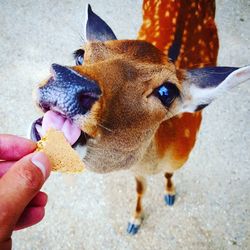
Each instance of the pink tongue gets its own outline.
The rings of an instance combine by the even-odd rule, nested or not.
[[[51,128],[53,128],[59,130],[63,132],[65,137],[72,146],[77,140],[80,137],[81,131],[78,127],[69,120],[64,118],[58,114],[52,111],[47,111],[44,116],[43,118],[42,125],[42,130],[45,132]]]

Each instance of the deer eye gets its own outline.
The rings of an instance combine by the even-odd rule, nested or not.
[[[180,92],[178,88],[173,84],[169,82],[166,82],[164,83],[153,91],[153,94],[157,97],[159,98],[163,105],[169,108],[177,96],[178,97],[180,94]]]
[[[79,49],[77,50],[73,53],[76,65],[82,65],[83,63],[84,54],[84,50],[83,49]]]

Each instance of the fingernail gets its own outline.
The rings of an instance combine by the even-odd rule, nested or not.
[[[46,167],[48,164],[48,160],[45,154],[41,152],[38,152],[36,153],[32,156],[31,161],[37,168],[39,168],[43,175],[45,179],[46,179],[48,175],[48,171],[46,171],[47,168]]]

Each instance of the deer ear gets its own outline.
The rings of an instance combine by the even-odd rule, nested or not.
[[[228,67],[213,67],[187,70],[184,77],[183,85],[181,97],[181,103],[179,112],[193,112],[198,111],[202,109],[208,105],[215,99],[219,96],[224,94],[231,89],[246,81],[250,78],[250,66],[240,68]]]
[[[91,7],[88,3],[87,9],[86,22],[85,33],[85,37],[87,41],[104,41],[102,42],[109,40],[117,40],[117,39],[111,28],[107,25],[108,24],[97,15],[93,12]]]

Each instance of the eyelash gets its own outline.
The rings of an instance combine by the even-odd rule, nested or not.
[[[73,54],[76,64],[77,65],[82,65],[83,63],[84,54],[84,50],[83,49],[80,49],[76,50]]]

